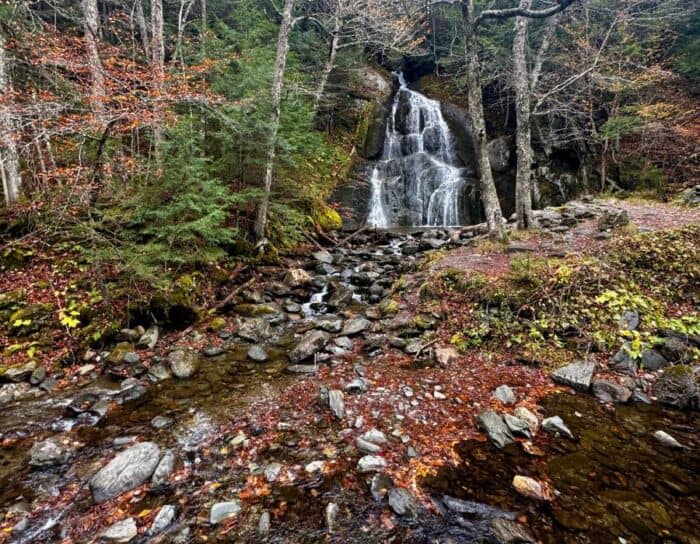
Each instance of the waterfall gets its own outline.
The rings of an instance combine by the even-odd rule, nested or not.
[[[370,179],[370,198],[367,224],[380,229],[398,226],[456,226],[468,223],[467,180],[454,151],[454,141],[449,128],[443,117],[440,103],[408,88],[404,76],[400,73],[398,79],[400,86],[395,98],[387,125],[382,156],[373,169]]]

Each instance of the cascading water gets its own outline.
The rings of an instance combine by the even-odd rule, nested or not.
[[[463,168],[458,166],[452,134],[442,115],[440,103],[408,88],[403,74],[398,74],[400,87],[396,95],[387,125],[382,157],[373,168],[370,180],[371,191],[367,224],[379,228],[388,228],[398,226],[457,226],[469,223],[467,198],[469,185]]]

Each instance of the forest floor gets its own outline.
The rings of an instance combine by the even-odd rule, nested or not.
[[[668,534],[689,543],[698,523],[688,514],[700,504],[697,460],[683,449],[657,454],[678,466],[673,481],[689,477],[685,490],[660,499],[645,489],[626,490],[634,501],[649,505],[646,513],[628,512],[629,497],[612,505],[623,512],[599,527],[590,503],[571,503],[577,485],[556,481],[551,465],[563,451],[583,456],[584,443],[569,444],[558,434],[539,432],[531,440],[517,439],[518,453],[504,458],[477,426],[476,416],[488,409],[500,414],[524,407],[539,418],[560,415],[576,435],[584,434],[582,410],[600,423],[616,413],[611,402],[572,405],[550,400],[573,389],[550,378],[552,369],[584,359],[595,362],[597,376],[643,398],[652,398],[664,368],[617,372],[609,362],[624,340],[638,340],[653,351],[657,330],[684,317],[689,330],[697,325],[698,209],[651,202],[599,200],[573,203],[542,216],[548,227],[534,233],[515,234],[506,246],[468,232],[462,234],[364,235],[350,248],[302,259],[292,257],[282,269],[265,270],[214,327],[210,317],[184,338],[181,332],[163,333],[155,348],[135,349],[141,369],[92,359],[70,362],[48,397],[26,387],[11,397],[0,433],[0,465],[9,485],[0,494],[6,521],[0,523],[0,541],[88,542],[115,522],[131,519],[142,541],[330,542],[472,542],[478,537],[498,538],[495,520],[507,518],[510,530],[522,531],[541,542],[572,542],[582,523],[593,528],[587,538],[627,537],[633,542]],[[174,451],[179,460],[165,485],[139,485],[101,504],[93,504],[85,482],[106,460],[135,441],[153,441]],[[291,286],[284,272],[302,267],[331,280],[330,298],[344,292],[335,279],[339,273],[361,296],[333,314],[327,308],[302,316],[294,297],[310,291]],[[30,305],[42,303],[30,290],[40,276],[46,292],[70,291],[74,282],[58,271],[80,269],[67,252],[63,265],[39,259],[30,276],[24,268],[3,276],[0,292],[23,290]],[[654,405],[640,408],[646,424],[665,429],[696,451],[698,418]],[[149,379],[155,368],[170,362],[174,347],[201,355],[188,379]],[[47,470],[27,467],[27,448],[42,439],[53,441],[71,457]],[[566,490],[552,504],[514,493],[510,482],[515,474],[534,476],[546,489],[556,484]],[[290,349],[322,329],[322,339],[294,369],[298,374],[283,372]],[[93,406],[107,398],[107,411],[98,418],[66,418],[65,409],[78,398]],[[265,340],[265,305],[276,315],[284,307],[285,321],[279,340]],[[636,336],[619,332],[620,313],[638,308],[643,317]],[[243,509],[219,523],[209,518],[212,503],[235,503]],[[146,534],[165,503],[176,507],[163,533]],[[648,478],[636,467],[612,467],[604,477]],[[486,483],[458,470],[488,462]],[[271,360],[252,364],[249,347],[262,347]],[[66,352],[44,352],[50,374]],[[681,349],[691,367],[698,368],[697,349]],[[678,282],[671,295],[655,286],[667,282],[670,273]],[[258,327],[258,338],[236,336],[247,326]],[[483,516],[463,516],[478,499]],[[21,364],[25,349],[12,353],[11,364]],[[504,385],[515,399],[493,394]],[[614,292],[618,307],[599,297]],[[490,495],[469,488],[471,477]],[[453,506],[441,493],[467,501]],[[71,332],[64,327],[53,334],[57,341]],[[75,294],[75,307],[90,300]],[[379,439],[365,433],[374,429],[383,434]]]

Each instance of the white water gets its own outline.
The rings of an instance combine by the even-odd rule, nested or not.
[[[391,116],[387,124],[382,158],[374,168],[370,180],[371,191],[367,224],[381,229],[398,226],[458,226],[466,223],[469,218],[463,213],[466,181],[455,154],[453,137],[441,111],[440,103],[408,88],[402,73],[398,75],[400,87],[393,104]]]

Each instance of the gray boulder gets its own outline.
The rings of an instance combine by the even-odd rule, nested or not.
[[[583,361],[568,365],[557,370],[551,374],[552,379],[558,383],[570,386],[577,390],[585,392],[590,388],[591,380],[595,370],[595,363]]]
[[[165,451],[152,476],[152,485],[156,487],[167,484],[171,475],[175,468],[177,457],[175,451],[171,449]]]
[[[120,453],[90,479],[89,484],[95,503],[101,503],[139,486],[150,478],[158,465],[161,455],[160,447],[152,442],[144,442],[135,445]]]
[[[363,317],[358,317],[360,318],[351,319],[346,322],[341,332],[341,336],[352,336],[360,333],[364,331],[370,327],[371,323],[370,321]]]
[[[658,380],[654,385],[652,391],[659,401],[681,409],[694,408],[698,407],[700,396],[700,390],[698,386],[698,380],[693,368],[688,365],[676,365],[666,369]]]
[[[174,520],[176,515],[176,507],[173,505],[164,505],[159,511],[151,525],[147,533],[152,536],[160,533],[170,526]]]
[[[232,500],[232,501],[217,503],[212,506],[209,519],[210,524],[214,525],[218,524],[228,518],[237,516],[241,511],[242,509],[240,501],[236,500]]]
[[[156,345],[159,339],[160,330],[156,325],[152,326],[142,335],[138,341],[137,346],[142,348],[153,349]]]
[[[198,367],[198,358],[196,354],[183,348],[180,348],[173,351],[168,354],[168,361],[173,375],[181,379],[187,379],[194,375]]]
[[[564,422],[560,416],[554,416],[549,418],[544,419],[542,423],[542,428],[551,433],[556,434],[562,434],[566,436],[571,439],[575,439],[573,434],[568,427]]]
[[[134,539],[138,534],[138,530],[134,519],[130,517],[114,524],[101,534],[101,538],[107,541],[117,543],[127,543]]]
[[[258,362],[263,362],[268,361],[269,357],[267,353],[260,345],[254,345],[250,347],[247,353],[247,357],[252,360]]]
[[[498,448],[502,448],[514,442],[514,438],[510,430],[501,417],[495,412],[491,410],[487,410],[479,413],[476,419],[478,427],[488,435],[491,440]]]
[[[592,392],[598,399],[604,402],[623,403],[628,402],[632,395],[632,391],[624,386],[615,382],[607,380],[595,380],[592,385]]]
[[[503,405],[512,405],[516,403],[517,399],[513,389],[506,385],[501,385],[494,391],[493,396],[496,400],[500,401]]]
[[[48,439],[40,442],[35,442],[30,449],[30,458],[29,465],[36,467],[48,467],[62,464],[66,462],[69,456],[69,452],[53,440]]]
[[[665,367],[669,365],[669,362],[661,354],[654,350],[644,350],[641,355],[641,367],[645,370],[658,370]]]
[[[411,493],[404,488],[398,487],[393,487],[388,494],[388,503],[392,510],[399,516],[415,516],[418,511],[418,503]]]
[[[327,345],[331,338],[330,334],[317,330],[313,330],[306,333],[301,340],[288,356],[293,363],[298,363],[313,356]]]
[[[344,399],[344,395],[342,391],[338,390],[330,390],[328,393],[328,403],[331,410],[334,415],[340,420],[344,419],[345,415]]]
[[[611,364],[616,371],[626,374],[635,375],[637,368],[637,364],[630,354],[631,346],[629,342],[625,342],[618,352],[613,357],[611,360]]]
[[[537,542],[530,531],[525,527],[515,521],[501,517],[491,520],[491,529],[497,543],[500,544],[534,544]]]

